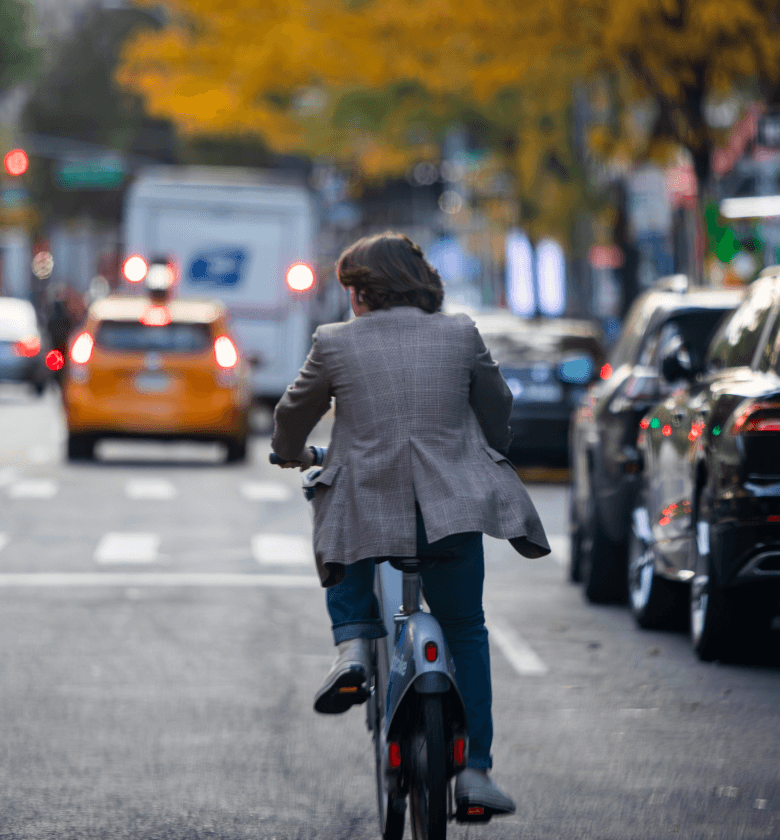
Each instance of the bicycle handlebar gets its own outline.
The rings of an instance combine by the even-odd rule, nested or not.
[[[308,449],[312,452],[314,460],[312,466],[321,466],[328,448],[326,447],[309,446]],[[269,462],[273,465],[281,465],[287,463],[301,464],[299,461],[291,460],[289,461],[282,458],[274,452],[269,453]]]

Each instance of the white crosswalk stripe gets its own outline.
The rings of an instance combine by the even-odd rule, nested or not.
[[[8,488],[8,494],[11,498],[24,499],[49,499],[54,497],[58,491],[58,486],[56,482],[48,479],[28,479],[14,482]]]
[[[252,536],[252,553],[256,561],[263,565],[301,565],[313,563],[313,552],[310,538],[279,534],[272,534],[266,533]]]
[[[240,490],[243,496],[252,501],[266,501],[283,502],[289,500],[293,495],[292,489],[286,485],[276,482],[248,482],[241,485]]]
[[[315,588],[320,586],[319,578],[313,575],[269,574],[253,573],[158,573],[120,572],[95,572],[87,573],[0,573],[0,589],[8,587],[72,587],[95,586],[157,587],[195,586],[200,587],[217,586],[238,588],[274,587]]]
[[[154,563],[158,558],[158,551],[160,539],[157,534],[149,533],[133,533],[109,532],[102,537],[96,548],[94,556],[95,561],[102,564],[137,563]]]
[[[132,499],[161,500],[173,499],[177,496],[178,492],[175,486],[169,481],[165,479],[155,478],[149,478],[145,479],[133,479],[128,481],[125,486],[125,494]]]

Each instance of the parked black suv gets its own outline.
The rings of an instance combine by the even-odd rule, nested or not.
[[[661,362],[676,348],[690,359],[693,366],[699,366],[711,338],[724,315],[734,310],[744,298],[744,289],[688,288],[685,276],[676,275],[640,296],[630,309],[620,335],[602,371],[601,379],[592,386],[572,418],[570,441],[571,488],[570,507],[571,545],[569,579],[583,582],[585,595],[592,603],[624,600],[626,593],[626,563],[629,526],[642,466],[636,443],[640,421],[649,408],[671,393],[674,387],[662,377]]]

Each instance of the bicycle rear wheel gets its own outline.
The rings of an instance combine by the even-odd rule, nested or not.
[[[446,759],[442,700],[440,695],[421,695],[421,710],[422,714],[420,738],[416,741],[412,764],[410,803],[412,835],[415,840],[445,840],[447,824],[447,794]]]

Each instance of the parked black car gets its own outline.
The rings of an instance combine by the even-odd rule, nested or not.
[[[697,369],[722,316],[734,310],[744,297],[742,289],[686,288],[683,275],[667,279],[668,288],[653,288],[638,298],[632,306],[599,381],[594,384],[572,418],[570,440],[571,482],[570,515],[571,545],[569,579],[583,582],[585,595],[592,602],[618,601],[625,598],[627,546],[630,520],[642,467],[636,445],[640,421],[648,409],[675,389],[661,374],[661,362],[675,348],[686,354]]]
[[[639,448],[645,467],[632,518],[628,570],[631,607],[640,626],[662,626],[682,620],[689,606],[693,646],[702,660],[718,659],[746,635],[741,631],[769,631],[769,621],[780,609],[780,307],[780,267],[751,284],[746,301],[720,326],[700,367],[675,349],[661,362],[666,382],[677,389],[642,418]],[[751,644],[761,637],[751,634]]]
[[[514,397],[510,425],[514,435],[509,456],[517,465],[540,464],[565,466],[568,460],[568,443],[570,419],[573,411],[583,397],[587,387],[599,374],[605,359],[605,346],[601,328],[593,322],[582,319],[522,319],[502,309],[471,314],[487,346],[498,365]]]

